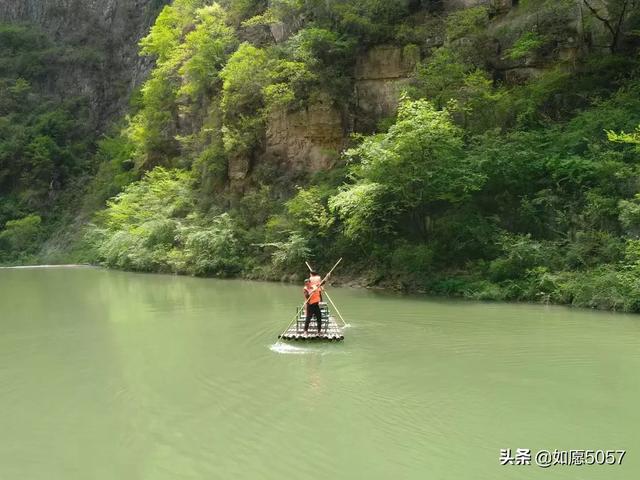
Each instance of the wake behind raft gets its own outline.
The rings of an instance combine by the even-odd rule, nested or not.
[[[319,302],[322,320],[321,328],[318,332],[317,321],[315,315],[311,320],[309,324],[309,333],[305,333],[304,329],[306,317],[306,307],[310,297],[305,301],[303,305],[296,310],[296,315],[289,325],[278,337],[280,340],[325,341],[340,341],[344,340],[343,328],[345,323],[337,308],[327,293],[325,288],[322,288],[322,293],[329,301],[339,317],[342,325],[338,325],[336,319],[330,312],[328,303],[324,301]],[[320,283],[319,288],[323,287],[328,278],[341,261],[342,257],[324,278]],[[310,272],[312,269],[307,262]]]

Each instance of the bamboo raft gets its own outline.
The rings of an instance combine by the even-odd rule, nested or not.
[[[283,340],[336,341],[343,341],[344,337],[342,329],[337,323],[335,319],[329,312],[328,306],[325,302],[321,302],[320,306],[322,314],[322,327],[320,333],[318,333],[317,324],[315,317],[310,321],[308,333],[305,337],[304,333],[305,313],[303,308],[302,310],[294,323],[282,334],[277,337]]]

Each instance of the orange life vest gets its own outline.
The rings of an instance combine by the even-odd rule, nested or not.
[[[310,277],[310,286],[311,288],[307,290],[309,292],[310,296],[308,303],[313,304],[319,303],[321,300],[321,294],[322,290],[321,286],[322,278],[318,275],[314,275]]]

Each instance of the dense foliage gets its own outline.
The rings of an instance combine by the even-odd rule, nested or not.
[[[89,113],[85,99],[80,95],[62,98],[49,88],[61,70],[71,63],[96,61],[92,50],[55,44],[42,33],[31,27],[0,24],[0,224],[5,228],[0,234],[0,261],[18,258],[25,261],[38,250],[40,243],[61,215],[61,210],[68,204],[79,178],[90,171],[93,132],[88,131]]]
[[[372,284],[480,299],[543,301],[640,312],[640,139],[640,83],[636,50],[628,34],[637,28],[637,10],[625,11],[613,49],[592,48],[590,54],[565,58],[560,40],[576,2],[562,1],[523,2],[498,29],[491,22],[501,12],[484,6],[452,12],[440,11],[439,2],[360,0],[228,0],[215,3],[203,0],[177,0],[164,9],[140,48],[157,63],[137,98],[134,110],[120,134],[102,140],[93,162],[100,165],[88,198],[95,209],[112,196],[85,235],[93,260],[116,268],[208,275],[295,279],[305,258],[323,266],[339,255],[348,258],[348,275]],[[277,111],[300,111],[319,99],[327,99],[347,117],[356,109],[352,97],[355,60],[369,47],[384,43],[416,51],[421,59],[400,98],[397,116],[379,121],[377,131],[356,134],[331,171],[310,174],[259,161],[269,115]],[[0,241],[7,251],[21,251],[21,244],[36,245],[43,233],[36,209],[3,216],[6,223]],[[77,147],[72,138],[32,133],[20,158],[34,166],[54,148],[71,150],[55,158],[74,169]],[[587,8],[585,26],[590,39],[612,40]],[[533,59],[545,64],[526,79],[507,81],[504,71],[526,70]],[[233,169],[239,164],[250,172],[238,189]],[[16,74],[6,96],[26,88]],[[502,43],[501,65],[495,66],[495,41]],[[21,174],[11,172],[2,177],[16,182]],[[24,120],[32,128],[44,123]]]

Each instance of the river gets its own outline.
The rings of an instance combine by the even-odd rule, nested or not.
[[[478,303],[402,296],[336,287],[329,292],[350,324],[343,343],[274,345],[277,335],[293,317],[302,287],[269,283],[136,274],[90,268],[0,269],[0,478],[33,480],[320,479],[640,479],[640,317],[541,305]],[[501,448],[541,450],[627,450],[621,465],[568,466],[500,465]]]

